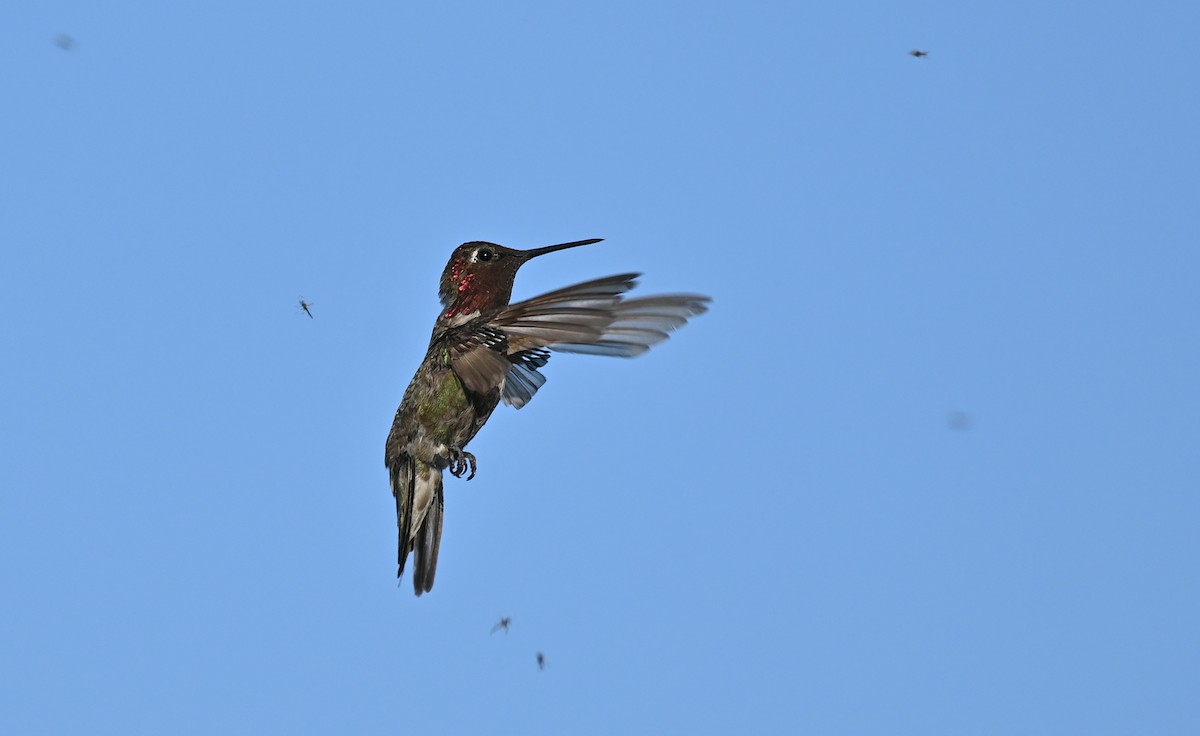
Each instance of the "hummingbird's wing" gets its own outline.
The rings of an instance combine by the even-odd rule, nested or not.
[[[542,347],[553,343],[593,341],[600,338],[604,329],[612,320],[611,314],[620,294],[632,287],[637,274],[625,274],[586,282],[506,306],[493,316],[482,321],[463,325],[448,340],[449,359],[453,369],[470,393],[481,394],[512,384],[505,396],[506,402],[523,405],[546,379],[535,370],[549,358]]]
[[[626,273],[584,282],[506,306],[484,324],[465,327],[450,349],[450,363],[469,391],[482,394],[502,385],[502,400],[521,409],[545,382],[546,378],[537,369],[548,363],[549,350],[626,357],[638,355],[667,338],[669,333],[685,324],[689,318],[707,311],[708,296],[685,294],[626,299],[621,296],[636,285],[637,273]]]
[[[544,346],[565,342],[587,342],[600,339],[604,330],[612,321],[612,311],[620,300],[620,295],[635,285],[636,272],[597,279],[556,290],[527,300],[509,305],[489,322],[503,332],[507,338],[506,349],[509,369],[506,373],[502,396],[505,403],[522,408],[547,380],[537,369],[547,364],[550,355]]]
[[[507,349],[512,366],[507,374],[502,397],[505,402],[521,409],[547,380],[537,369],[543,367],[550,357],[546,350],[624,357],[637,356],[667,338],[670,332],[684,325],[689,318],[707,311],[708,296],[685,294],[626,299],[622,295],[635,286],[638,273],[629,273],[589,281],[510,305],[489,323],[498,327],[508,336]]]
[[[527,300],[509,305],[489,321],[489,325],[499,328],[507,335],[509,354],[559,343],[588,342],[598,339],[613,320],[613,310],[620,301],[620,295],[636,286],[637,273],[628,273],[592,280],[547,293]]]
[[[519,352],[508,356],[512,366],[506,377],[503,389],[502,398],[506,403],[519,409],[523,407],[546,381],[546,377],[537,370],[549,361],[549,352],[541,347]]]
[[[466,326],[460,334],[456,334],[448,349],[450,363],[452,368],[464,385],[471,393],[483,395],[500,387],[512,365],[506,356],[507,339],[504,333],[485,324]]]
[[[589,281],[510,305],[488,323],[503,330],[508,337],[509,355],[534,347],[547,347],[555,351],[631,357],[668,338],[668,333],[684,325],[688,319],[707,311],[708,296],[681,294],[626,299],[622,295],[634,287],[639,274],[629,273]]]
[[[611,320],[596,339],[553,343],[548,346],[553,351],[624,357],[631,357],[641,354],[654,345],[668,338],[670,332],[682,327],[692,317],[707,312],[707,303],[712,300],[708,296],[689,294],[676,294],[620,300],[610,311]]]

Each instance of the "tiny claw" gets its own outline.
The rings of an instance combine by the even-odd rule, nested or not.
[[[466,480],[470,480],[475,476],[477,467],[474,455],[459,448],[452,448],[449,452],[450,456],[447,468],[452,475],[456,477],[460,477],[469,470],[469,474]]]

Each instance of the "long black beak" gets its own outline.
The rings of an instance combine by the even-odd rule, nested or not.
[[[569,248],[587,245],[600,242],[604,239],[597,238],[565,243],[527,250],[520,252],[524,260],[526,260],[549,253]]]

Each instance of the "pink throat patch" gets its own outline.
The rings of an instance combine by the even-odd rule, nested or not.
[[[444,314],[444,317],[448,319],[461,314],[467,314],[474,311],[478,308],[475,303],[480,300],[474,297],[469,291],[476,274],[468,274],[460,278],[461,269],[457,264],[451,273],[451,278],[458,281],[457,290],[460,296],[454,301]]]

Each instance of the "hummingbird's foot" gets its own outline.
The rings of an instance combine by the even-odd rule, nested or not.
[[[475,456],[471,453],[465,451],[460,448],[449,448],[450,461],[448,467],[449,472],[456,477],[460,477],[469,470],[469,474],[465,480],[470,480],[475,476],[477,467]]]

